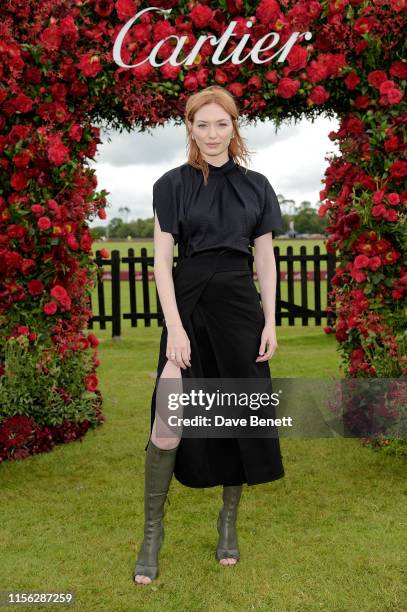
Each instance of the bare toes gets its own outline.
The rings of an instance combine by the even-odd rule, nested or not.
[[[232,558],[223,558],[225,559],[221,559],[220,562],[223,565],[232,565],[236,563],[236,560]]]
[[[151,582],[151,578],[147,577],[149,576],[140,575],[136,575],[135,578],[135,582],[138,584],[148,584]]]

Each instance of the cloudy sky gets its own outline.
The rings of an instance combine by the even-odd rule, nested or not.
[[[152,185],[164,172],[187,161],[185,126],[177,126],[172,122],[145,133],[135,131],[131,133],[101,129],[102,142],[99,146],[94,162],[90,161],[91,167],[95,168],[98,181],[97,190],[107,189],[108,193],[107,220],[94,219],[89,226],[104,225],[116,216],[128,221],[152,216]],[[325,158],[328,154],[337,153],[337,147],[328,137],[329,132],[338,129],[338,120],[321,117],[312,122],[304,119],[299,122],[282,125],[276,133],[274,123],[257,121],[257,125],[241,125],[241,132],[251,153],[249,168],[266,175],[277,194],[290,201],[281,207],[283,212],[290,212],[290,206],[309,200],[314,207],[318,207],[319,193],[323,186],[321,182],[328,162]],[[118,209],[127,206],[131,210],[127,217]]]

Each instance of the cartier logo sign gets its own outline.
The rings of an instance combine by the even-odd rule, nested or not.
[[[140,11],[126,23],[120,31],[114,43],[113,52],[113,58],[116,64],[124,68],[133,68],[148,62],[153,66],[158,67],[168,63],[173,66],[193,64],[203,45],[207,41],[215,48],[212,57],[212,64],[219,65],[229,61],[235,64],[241,64],[248,59],[257,64],[263,64],[271,61],[275,58],[280,63],[284,61],[293,46],[302,35],[308,42],[312,37],[312,33],[308,31],[302,34],[298,32],[293,32],[288,40],[276,52],[273,56],[262,59],[261,53],[277,47],[280,38],[278,33],[270,32],[257,41],[249,52],[245,53],[244,49],[250,37],[250,34],[244,34],[236,46],[230,54],[222,59],[220,57],[231,37],[237,35],[233,32],[237,22],[231,21],[224,33],[218,38],[213,35],[201,35],[190,52],[180,63],[177,59],[188,37],[172,34],[158,41],[148,56],[138,63],[131,65],[124,64],[121,58],[121,48],[126,34],[141,15],[147,11],[157,11],[161,13],[169,14],[172,9],[163,9],[156,7],[149,7]],[[164,42],[171,38],[176,39],[177,43],[169,58],[161,63],[157,63],[157,53]],[[249,19],[246,23],[248,28],[252,27],[253,23]]]

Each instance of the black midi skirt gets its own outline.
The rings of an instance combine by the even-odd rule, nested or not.
[[[256,362],[265,321],[264,315],[250,267],[250,255],[227,249],[217,249],[196,254],[191,257],[180,258],[173,272],[173,278],[177,305],[181,320],[191,344],[191,367],[181,368],[182,379],[193,378],[262,378],[271,380],[268,361]],[[278,435],[274,437],[198,438],[182,437],[178,446],[174,471],[175,478],[183,485],[194,488],[205,488],[219,485],[234,486],[246,483],[251,485],[269,482],[284,477],[284,471]],[[156,397],[158,381],[166,364],[167,329],[164,321],[161,337],[156,379],[151,401],[150,440],[156,412]]]

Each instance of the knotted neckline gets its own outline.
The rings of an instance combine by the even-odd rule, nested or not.
[[[236,166],[235,162],[232,157],[229,157],[228,161],[221,165],[222,166],[217,166],[213,165],[208,162],[207,162],[209,170],[210,175],[218,175],[223,174],[234,168]]]

